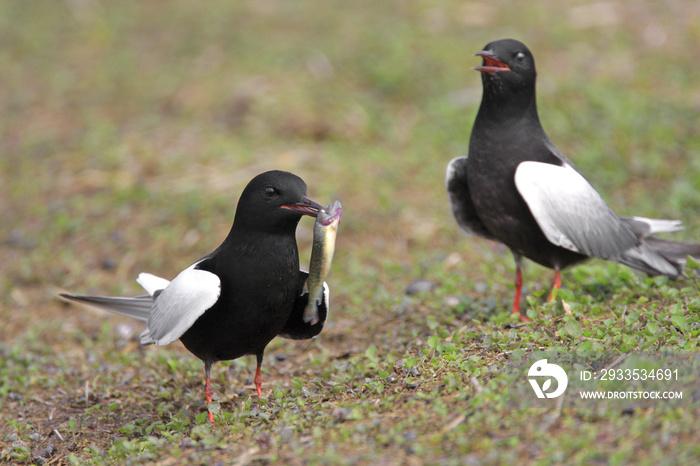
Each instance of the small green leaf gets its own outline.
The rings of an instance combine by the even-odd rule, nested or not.
[[[580,324],[574,319],[570,319],[565,325],[566,332],[573,337],[578,337],[582,335],[582,330]]]
[[[576,348],[576,353],[580,355],[584,355],[588,352],[592,351],[593,349],[593,345],[592,341],[588,340],[587,340],[583,342]]]
[[[365,354],[365,355],[370,361],[375,363],[379,362],[379,358],[377,355],[377,350],[376,346],[372,345],[366,349]]]
[[[123,426],[124,427],[118,429],[119,432],[126,435],[130,435],[135,431],[136,427],[133,423],[127,423],[127,424]]]
[[[300,377],[293,377],[291,381],[292,386],[297,389],[302,389],[303,387],[303,382]]]
[[[688,331],[688,323],[686,318],[680,315],[672,315],[670,319],[673,324],[675,325],[684,333]]]
[[[170,358],[169,357],[166,361],[166,362],[169,367],[173,372],[177,372],[179,366],[179,362],[177,360]]]
[[[206,423],[204,422],[208,422],[208,412],[205,411],[200,413],[195,417],[195,420],[196,424],[200,425]]]
[[[220,410],[220,405],[218,401],[213,401],[209,403],[208,404],[208,410],[214,414],[219,414]]]
[[[427,339],[427,344],[431,349],[435,349],[438,345],[440,340],[439,339],[437,335],[433,335]]]
[[[686,262],[686,266],[689,268],[694,269],[700,269],[700,262],[693,257],[691,256],[687,256]]]
[[[648,322],[646,326],[646,329],[652,334],[658,334],[660,330],[660,326],[655,322]]]
[[[411,356],[406,358],[405,358],[403,362],[403,366],[407,369],[411,369],[417,365],[419,361],[419,359],[415,357]]]
[[[566,288],[562,288],[557,290],[557,296],[566,302],[571,303],[576,301],[575,296],[572,290]]]

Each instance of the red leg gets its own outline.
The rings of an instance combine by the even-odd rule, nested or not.
[[[550,302],[555,299],[557,294],[557,290],[561,288],[561,281],[560,272],[558,268],[556,268],[555,271],[555,276],[554,280],[552,284],[552,288],[551,293],[549,297],[548,302]]]
[[[256,374],[254,380],[255,385],[258,397],[261,398],[262,396],[262,385],[261,368],[263,360],[263,354],[256,355],[257,361],[257,365]]]
[[[518,314],[521,321],[525,322],[529,322],[531,320],[529,318],[520,312],[520,305],[522,288],[523,282],[521,269],[520,264],[520,260],[516,257],[516,269],[515,292],[515,296],[513,305],[512,314]]]
[[[262,395],[262,383],[261,372],[261,368],[262,367],[258,366],[256,372],[256,374],[254,380],[255,385],[258,397],[260,398]]]
[[[515,291],[515,296],[512,310],[512,314],[520,314],[520,306],[522,286],[523,282],[521,269],[518,267],[516,268]]]
[[[211,403],[213,399],[213,390],[211,384],[210,378],[211,362],[205,362],[206,379],[205,384],[205,395],[207,403]],[[214,424],[214,419],[212,411],[208,411],[209,421],[212,424]]]

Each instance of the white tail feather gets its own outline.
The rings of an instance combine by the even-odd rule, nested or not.
[[[152,296],[158,291],[165,289],[171,282],[167,280],[149,273],[140,273],[136,281]]]

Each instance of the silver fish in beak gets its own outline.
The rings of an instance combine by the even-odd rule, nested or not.
[[[324,209],[319,209],[314,226],[310,268],[307,283],[309,294],[309,300],[303,314],[303,321],[314,325],[319,321],[318,306],[322,297],[324,279],[329,273],[334,253],[337,230],[342,214],[342,205],[336,200]]]

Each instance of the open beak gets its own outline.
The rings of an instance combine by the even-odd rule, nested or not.
[[[494,53],[490,51],[484,50],[473,55],[482,57],[484,62],[482,66],[473,67],[473,69],[484,73],[488,73],[493,74],[505,71],[510,71],[509,66],[505,63],[501,61],[496,58]]]
[[[281,208],[287,209],[298,213],[302,215],[308,215],[312,217],[317,217],[319,211],[324,209],[323,206],[303,195],[302,200],[294,204],[290,204],[282,205]]]

